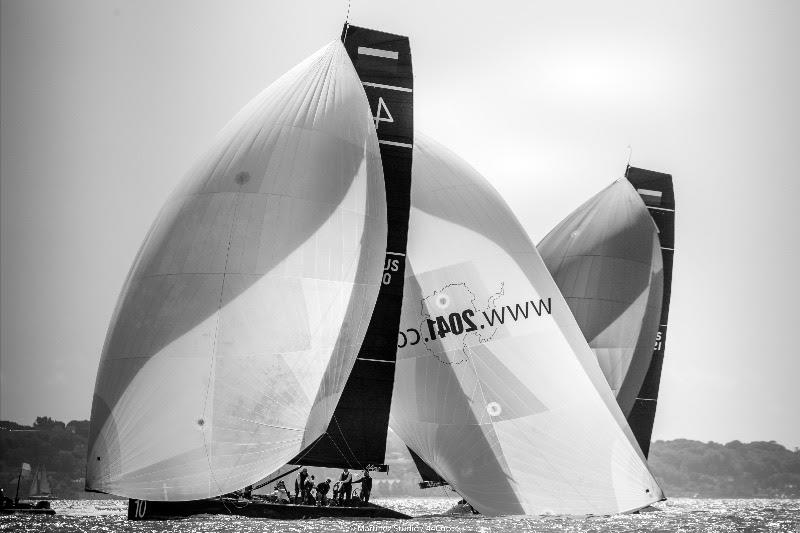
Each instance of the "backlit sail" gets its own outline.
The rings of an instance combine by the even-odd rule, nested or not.
[[[401,439],[479,511],[486,515],[561,513],[569,514],[612,513],[640,508],[661,499],[662,493],[647,467],[599,367],[565,301],[530,240],[496,191],[475,171],[449,151],[417,132],[415,139],[406,280],[391,420],[391,426]]]
[[[194,168],[166,204],[144,242],[121,293],[104,345],[94,396],[86,482],[87,489],[147,500],[188,500],[214,496],[242,488],[275,470],[325,433],[364,338],[379,291],[387,234],[385,193],[378,141],[363,86],[342,44],[336,40],[290,71],[248,104],[222,132],[213,147]]]
[[[638,193],[625,178],[615,182],[586,202],[555,227],[539,244],[537,248],[577,321],[625,415],[629,414],[643,381],[651,360],[661,312],[663,284],[663,267],[657,229]]]

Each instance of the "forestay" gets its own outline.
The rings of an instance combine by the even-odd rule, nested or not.
[[[475,171],[449,151],[417,132],[415,137],[406,280],[391,424],[398,436],[480,512],[487,515],[560,513],[569,514],[606,514],[638,509],[661,499],[663,494],[649,471],[600,368],[569,309],[533,244],[497,192]]]
[[[325,432],[360,347],[377,298],[386,243],[386,203],[378,142],[364,89],[342,44],[336,40],[290,71],[247,105],[220,134],[219,138],[167,202],[145,240],[122,291],[108,331],[97,378],[88,447],[87,488],[133,498],[155,500],[187,500],[214,496],[245,487],[275,470]]]
[[[627,180],[622,178],[591,198],[562,221],[541,241],[537,248],[598,360],[601,369],[624,414],[630,413],[651,361],[660,318],[663,287],[663,267],[657,229],[640,196]]]

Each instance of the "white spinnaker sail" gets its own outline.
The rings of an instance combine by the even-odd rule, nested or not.
[[[253,100],[223,130],[214,145],[168,201],[148,234],[125,284],[109,328],[96,383],[88,457],[87,488],[134,498],[157,500],[186,500],[213,496],[239,489],[274,471],[325,431],[357,354],[377,298],[386,243],[385,191],[377,138],[363,87],[340,41],[335,41],[287,73]]]
[[[577,321],[625,415],[629,414],[649,367],[661,315],[663,284],[663,264],[657,229],[642,199],[627,179],[622,178],[591,198],[556,226],[539,244],[537,248]]]
[[[533,244],[497,192],[472,168],[443,147],[418,132],[415,139],[406,282],[390,427],[476,509],[486,515],[557,513],[562,514],[606,514],[638,509],[661,499],[663,494],[649,471],[594,356]]]

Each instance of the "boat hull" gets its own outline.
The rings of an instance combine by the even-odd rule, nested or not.
[[[49,500],[41,500],[35,503],[29,501],[19,502],[15,504],[9,499],[7,505],[0,507],[0,514],[8,515],[9,514],[27,514],[50,515],[56,515],[55,511],[50,506]]]
[[[0,509],[0,514],[6,515],[15,514],[25,514],[48,515],[54,515],[56,514],[55,510],[51,509],[24,508],[23,508],[13,508],[9,509]]]
[[[128,520],[158,520],[180,518],[201,514],[221,514],[260,518],[270,518],[288,520],[332,517],[337,518],[388,518],[401,519],[410,518],[409,516],[387,508],[370,503],[365,503],[357,507],[336,507],[270,503],[258,501],[238,500],[230,498],[217,498],[211,499],[184,501],[156,501],[129,499]]]

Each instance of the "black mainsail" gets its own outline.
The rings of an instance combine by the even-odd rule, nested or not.
[[[326,433],[295,457],[290,463],[321,466],[359,468],[383,463],[394,379],[399,322],[402,304],[409,213],[413,139],[413,78],[410,45],[407,37],[345,24],[342,34],[342,40],[365,90],[374,119],[383,167],[387,206],[388,232],[383,278],[377,301],[361,348]]]
[[[663,261],[664,275],[663,295],[661,317],[651,362],[644,380],[628,418],[629,424],[645,456],[648,457],[656,409],[665,349],[671,289],[674,248],[674,237],[675,199],[671,175],[628,166],[626,173],[626,177],[641,196],[658,229]]]

